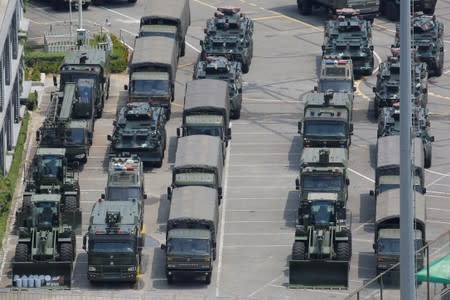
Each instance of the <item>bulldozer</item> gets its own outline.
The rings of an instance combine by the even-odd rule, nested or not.
[[[17,213],[17,223],[19,224],[18,237],[18,243],[16,246],[14,259],[12,263],[12,272],[13,278],[28,276],[35,274],[43,275],[49,278],[42,287],[54,286],[66,288],[70,288],[71,284],[71,277],[76,248],[76,238],[75,233],[70,225],[65,222],[65,215],[61,210],[61,195],[55,194],[35,194],[30,197],[29,205],[27,211],[22,210]]]
[[[347,154],[344,148],[305,148],[302,154],[300,174],[300,179],[296,179],[296,187],[301,190],[294,244],[292,248],[292,255],[289,264],[289,288],[319,288],[342,289],[348,288],[348,277],[351,254],[351,214],[346,208],[347,195],[346,191],[349,181],[346,177]]]

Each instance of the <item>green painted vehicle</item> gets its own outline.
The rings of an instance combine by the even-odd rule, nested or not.
[[[400,18],[400,0],[380,0],[380,14],[385,16],[389,20],[394,21],[398,21]],[[411,0],[411,11],[418,12],[423,11],[423,13],[429,15],[433,15],[435,11],[435,7],[438,0]]]
[[[340,10],[348,8],[358,10],[362,18],[369,19],[372,23],[374,19],[379,14],[379,10],[380,0],[297,0],[297,5],[299,13],[303,15],[309,15],[313,13],[313,8],[320,7],[325,7],[330,15],[336,15]]]

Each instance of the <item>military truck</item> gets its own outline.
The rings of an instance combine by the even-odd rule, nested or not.
[[[351,59],[355,76],[368,75],[372,74],[374,67],[374,62],[372,38],[372,30],[370,21],[359,18],[357,10],[349,9],[344,10],[339,10],[337,18],[325,22],[324,35],[324,42],[322,46],[322,57],[329,56],[337,56],[343,59]]]
[[[331,92],[324,93],[319,92],[315,93],[308,93],[303,97],[304,103],[304,114],[303,121],[298,122],[298,133],[303,135],[303,147],[338,147],[348,148],[351,143],[351,135],[353,134],[352,111],[352,102],[349,93]]]
[[[85,49],[80,49],[67,52],[60,68],[60,91],[64,90],[65,84],[68,83],[78,83],[78,81],[88,79],[93,80],[93,87],[89,90],[86,89],[89,96],[94,98],[95,114],[97,118],[101,118],[105,100],[109,98],[110,76],[110,52],[99,48],[87,48]],[[57,82],[55,77],[54,82],[55,87]]]
[[[241,65],[239,62],[231,61],[224,57],[214,57],[210,56],[198,61],[194,68],[193,79],[213,79],[222,80],[228,83],[228,93],[230,101],[230,114],[233,119],[239,119],[240,117],[242,102],[242,85],[243,87],[241,72]]]
[[[118,116],[117,121],[113,121],[114,130],[112,135],[108,135],[107,138],[111,143],[109,150],[110,156],[133,155],[137,155],[142,160],[144,164],[151,164],[156,167],[161,167],[163,162],[167,141],[167,135],[165,127],[167,110],[161,106],[153,106],[152,104],[144,102],[130,102],[120,109]]]
[[[27,171],[25,180],[22,206],[19,210],[20,214],[30,213],[32,206],[32,198],[38,194],[53,194],[58,195],[60,202],[58,208],[63,213],[64,221],[69,222],[75,232],[79,233],[81,229],[80,191],[78,175],[74,170],[69,170],[67,166],[67,161],[65,157],[65,149],[51,148],[38,148]]]
[[[208,19],[206,23],[205,34],[205,39],[200,41],[202,52],[200,55],[207,56],[225,56],[230,60],[239,61],[242,65],[242,69],[243,73],[248,73],[251,63],[253,55],[253,36],[254,24],[252,20],[240,12],[240,8],[236,7],[219,7],[215,13],[213,18]]]
[[[31,274],[38,274],[47,275],[51,278],[41,287],[50,288],[53,286],[62,286],[67,288],[71,288],[71,279],[73,267],[73,262],[76,255],[76,243],[75,232],[69,223],[64,222],[61,195],[57,194],[35,194],[29,197],[24,195],[24,206],[27,201],[26,209],[17,211],[18,237],[18,241],[16,246],[14,259],[12,263],[12,278],[27,276]]]
[[[218,137],[205,135],[193,135],[179,138],[176,153],[174,166],[172,170],[172,184],[168,187],[167,194],[168,199],[171,199],[173,190],[183,186],[206,186],[217,190],[219,204],[222,197],[222,183],[224,156],[220,140]]]
[[[344,92],[349,94],[353,103],[354,93],[356,89],[354,85],[353,65],[351,59],[340,59],[337,57],[326,56],[322,58],[319,76],[317,83],[317,87],[316,85],[313,90],[324,93],[329,91],[336,92]]]
[[[398,21],[400,17],[400,0],[380,0],[380,14],[385,16],[388,19],[392,21]],[[421,11],[428,15],[433,15],[434,13],[437,0],[412,0],[411,3],[411,10],[415,12]]]
[[[177,42],[178,57],[184,56],[186,47],[185,38],[188,28],[191,24],[191,20],[189,0],[153,0],[151,1],[145,1],[143,16],[140,20],[140,29],[139,36],[165,36],[173,39]]]
[[[443,36],[444,32],[444,24],[441,22],[436,20],[436,15],[430,16],[419,13],[415,13],[411,18],[411,45],[415,50],[416,59],[417,59],[421,62],[427,63],[428,67],[429,75],[437,76],[441,76],[444,68],[444,40]],[[400,47],[400,27],[398,23],[396,26],[395,41],[394,47]]]
[[[186,186],[175,189],[172,196],[169,217],[167,222],[166,237],[166,244],[161,244],[161,249],[165,250],[166,254],[166,274],[168,283],[172,284],[176,276],[193,278],[198,277],[205,277],[205,283],[210,285],[213,268],[213,262],[216,258],[218,221],[219,215],[217,198],[218,198],[217,190],[208,187],[196,186]]]
[[[129,90],[129,97],[128,102],[146,102],[166,108],[166,116],[169,120],[171,111],[171,104],[174,100],[174,94],[176,73],[178,60],[178,52],[176,42],[174,39],[164,36],[151,36],[147,37],[135,38],[134,50],[129,63],[129,88],[126,84],[124,88]]]
[[[373,248],[375,252],[376,262],[376,269],[377,275],[387,270],[396,264],[400,262],[400,244],[401,240],[400,233],[400,188],[399,187],[384,191],[377,195],[376,204],[375,231]],[[415,209],[414,216],[414,244],[415,250],[421,249],[426,243],[425,235],[426,215],[426,205],[425,196],[417,191],[413,191],[411,200]],[[424,253],[420,252],[415,254],[416,260],[416,271],[422,269],[424,265]],[[400,269],[396,268],[388,274],[394,274],[398,276]]]
[[[39,143],[41,147],[66,148],[66,156],[70,164],[83,164],[87,162],[90,146],[92,142],[94,126],[93,105],[92,97],[86,94],[86,90],[91,90],[92,86],[92,80],[80,79],[77,84],[73,83],[66,83],[63,92],[52,92],[50,101],[45,120],[42,125],[36,133],[36,139]]]
[[[295,234],[295,241],[292,248],[292,256],[289,262],[289,288],[348,288],[348,276],[351,254],[351,217],[346,209],[346,204],[348,197],[348,187],[349,181],[347,174],[348,152],[342,148],[304,148],[301,158],[300,176],[296,181],[296,189],[300,189],[300,197],[297,222]]]
[[[135,199],[131,201],[103,201],[101,198],[94,206],[91,213],[88,231],[83,237],[83,249],[87,251],[88,259],[88,266],[87,277],[90,282],[136,282],[139,273],[142,260],[142,250],[144,242],[143,225],[143,214],[144,206],[143,202]]]
[[[381,193],[388,190],[400,187],[400,135],[395,135],[393,136],[385,136],[377,138],[377,158],[375,174],[375,190],[370,190],[370,195],[377,197]],[[412,142],[413,160],[413,167],[412,167],[414,175],[413,179],[413,183],[415,190],[424,194],[426,193],[425,183],[424,160],[424,152],[421,138],[415,137]]]
[[[143,164],[138,156],[132,156],[128,157],[114,157],[110,158],[108,166],[108,174],[107,185],[105,189],[105,194],[102,194],[102,199],[106,199],[109,201],[120,201],[133,199],[142,200],[147,198],[144,188],[144,179]]]
[[[182,126],[177,129],[177,136],[206,135],[217,136],[222,142],[223,153],[225,153],[225,148],[231,138],[230,111],[230,102],[228,96],[228,84],[223,81],[214,79],[205,79],[187,82],[185,93]]]
[[[339,1],[331,0],[297,0],[297,5],[299,13],[303,15],[309,15],[313,12],[313,8],[318,7],[325,7],[328,11],[330,15],[335,15],[339,10],[347,8],[352,8],[360,11],[360,15],[364,18],[369,19],[372,23],[374,19],[379,13],[380,0],[366,0],[362,1],[348,0]]]
[[[424,168],[431,168],[432,152],[432,142],[434,142],[434,137],[430,133],[430,122],[428,119],[428,114],[427,110],[419,106],[414,106],[412,110],[412,124],[413,134],[422,140],[424,155]],[[400,110],[398,105],[393,107],[384,107],[381,111],[380,117],[379,119],[377,137],[384,136],[400,135]]]

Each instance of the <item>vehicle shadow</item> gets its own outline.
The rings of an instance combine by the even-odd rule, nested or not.
[[[298,191],[294,190],[293,191],[289,191],[285,204],[284,215],[283,215],[285,222],[285,226],[289,228],[295,228],[296,222],[297,222],[299,198]]]

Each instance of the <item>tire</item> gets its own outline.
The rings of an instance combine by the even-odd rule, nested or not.
[[[74,256],[73,246],[72,243],[61,243],[60,248],[60,253],[59,260],[62,261],[70,261],[70,262],[74,261],[75,257]]]
[[[398,21],[399,19],[399,7],[392,1],[391,1],[386,4],[386,18],[391,21]]]
[[[210,272],[209,274],[205,276],[205,284],[209,285],[211,283],[211,279],[212,275]]]
[[[439,64],[436,68],[434,72],[434,76],[436,77],[440,77],[442,75],[443,69],[443,60],[444,58],[442,57],[439,62]]]
[[[82,9],[85,10],[87,10],[90,4],[91,3],[84,3],[86,4],[82,5]]]
[[[183,39],[181,46],[180,57],[184,57],[185,55],[186,45],[184,40]]]
[[[431,167],[432,163],[432,154],[431,145],[429,148],[429,151],[425,150],[424,168],[428,168],[427,169]]]
[[[17,262],[24,262],[28,261],[29,252],[28,247],[28,245],[23,243],[20,243],[16,245],[15,253],[15,257],[14,261]]]
[[[294,242],[293,246],[292,247],[292,260],[304,260],[306,256],[305,253],[305,243],[303,242]]]
[[[246,74],[249,72],[249,63],[242,63],[242,71],[245,75]]]
[[[95,5],[99,5],[103,4],[103,0],[92,0],[92,4]]]
[[[312,1],[310,0],[298,0],[297,3],[298,9],[300,14],[305,15],[310,15],[312,12]]]
[[[65,199],[64,212],[73,212],[77,211],[78,207],[78,205],[77,200],[75,196],[66,196]]]
[[[379,110],[378,103],[375,99],[374,101],[374,107],[373,105],[374,115],[375,119],[378,119],[379,114]]]
[[[167,274],[167,283],[170,285],[174,283],[174,279],[173,275],[171,275]]]
[[[234,120],[240,119],[241,113],[241,109],[239,106],[233,113],[233,119],[236,119]]]
[[[348,242],[338,242],[336,245],[336,260],[341,261],[349,261],[350,259],[351,254],[350,253],[350,246]]]
[[[156,162],[154,165],[155,168],[161,168],[163,163],[163,158],[161,158],[161,160]]]
[[[22,210],[25,212],[30,212],[31,210],[31,196],[25,196],[23,197]]]

